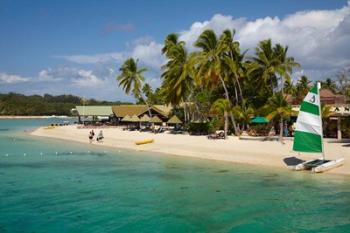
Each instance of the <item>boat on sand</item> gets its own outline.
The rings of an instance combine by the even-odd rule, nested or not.
[[[320,95],[319,96],[321,85],[318,81],[315,86],[311,88],[311,89],[303,100],[297,120],[293,146],[293,150],[298,152],[315,153],[322,153],[322,158],[313,159],[311,160],[305,161],[294,166],[294,170],[298,171],[303,170],[310,170],[317,173],[327,171],[334,168],[338,167],[344,164],[344,158],[340,158],[333,160],[329,160],[325,158],[323,134],[321,110]]]

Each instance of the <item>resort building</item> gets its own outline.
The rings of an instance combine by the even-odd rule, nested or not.
[[[114,115],[111,106],[75,106],[77,107],[71,111],[76,114],[78,117],[78,123],[93,122],[112,122]]]
[[[120,124],[122,119],[126,116],[136,116],[140,118],[146,115],[149,116],[149,113],[147,105],[117,105],[113,106],[78,106],[74,109],[72,109],[72,113],[78,117],[78,124],[89,123],[94,123],[99,122],[113,124]],[[155,105],[150,107],[150,111],[153,117],[157,117],[163,122],[167,122],[172,109],[170,106],[162,105]]]
[[[329,136],[336,137],[338,140],[342,139],[342,134],[341,123],[342,119],[349,117],[350,117],[350,105],[346,102],[346,97],[342,95],[334,94],[331,90],[327,89],[321,89],[320,94],[321,103],[324,104],[331,106],[330,111],[331,111],[331,115],[329,119],[333,122],[336,122],[336,133],[335,131],[333,136],[331,131],[330,135],[326,135]],[[292,104],[294,112],[299,112],[300,106],[301,105],[295,105],[295,103],[293,99],[290,95],[286,95],[286,99],[288,103]]]
[[[114,105],[116,106],[112,106],[112,110],[116,119],[117,123],[121,122],[122,119],[126,116],[136,116],[140,118],[145,115],[149,115],[149,113],[147,105]],[[166,106],[162,105],[153,105],[155,106],[150,106],[150,111],[152,115],[152,117],[156,116],[160,118],[164,123],[168,120],[170,112],[171,112],[171,107]]]

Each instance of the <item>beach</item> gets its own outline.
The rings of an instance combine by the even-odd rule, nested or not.
[[[305,160],[322,157],[320,154],[298,154],[292,150],[293,140],[285,140],[284,144],[274,141],[240,140],[238,137],[230,136],[225,140],[210,140],[205,136],[177,135],[167,133],[155,134],[148,132],[128,131],[124,131],[120,128],[116,127],[114,128],[103,128],[104,139],[102,143],[95,140],[91,143],[96,146],[106,146],[116,148],[123,148],[131,150],[153,152],[193,158],[215,160],[238,163],[262,166],[269,166],[290,169],[285,162],[286,158],[294,157]],[[45,127],[41,127],[31,132],[31,135],[65,140],[89,144],[88,134],[92,129],[78,129],[76,125],[55,127],[51,129],[45,129]],[[345,165],[327,172],[328,173],[344,175],[350,175],[350,162],[349,143],[336,142],[332,139],[325,139],[325,148],[327,159],[335,159],[341,157],[345,157]],[[154,143],[142,145],[135,145],[135,141],[154,138]],[[96,136],[101,129],[96,128],[94,129]]]
[[[58,118],[68,118],[68,116],[24,116],[18,115],[20,116],[8,115],[2,115],[4,116],[0,116],[0,119],[41,119]]]

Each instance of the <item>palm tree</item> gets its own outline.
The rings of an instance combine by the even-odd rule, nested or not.
[[[300,65],[294,61],[293,57],[287,57],[288,47],[284,47],[280,44],[276,44],[273,48],[272,44],[271,39],[260,41],[256,49],[255,56],[251,58],[248,68],[248,74],[256,77],[257,81],[261,78],[262,83],[266,85],[270,85],[272,92],[278,83],[278,78],[280,77],[283,85],[284,81],[291,81],[290,75],[294,67],[300,67]]]
[[[123,64],[119,70],[122,72],[117,76],[117,81],[119,82],[119,86],[121,86],[124,90],[126,94],[128,94],[132,93],[136,99],[139,99],[146,103],[150,117],[152,117],[151,111],[149,106],[148,101],[146,101],[142,94],[141,88],[145,78],[144,79],[143,73],[148,69],[144,68],[139,69],[137,66],[137,62],[132,58],[128,58]]]
[[[144,95],[148,98],[153,94],[153,91],[151,86],[147,83],[145,83],[142,88],[142,91]]]
[[[196,70],[195,79],[200,86],[205,87],[215,87],[220,84],[223,88],[225,97],[231,107],[231,103],[229,93],[226,84],[226,82],[224,74],[223,57],[230,51],[230,47],[228,41],[234,36],[229,36],[230,32],[227,30],[223,33],[219,39],[217,37],[213,30],[208,29],[201,33],[194,45],[202,51],[194,52],[191,58],[191,62]],[[230,111],[230,117],[234,128],[235,134],[239,134],[239,130],[237,127],[233,114]]]
[[[277,65],[276,69],[276,73],[280,76],[281,80],[282,87],[281,89],[283,95],[284,91],[284,83],[287,82],[291,82],[291,74],[293,70],[293,68],[299,68],[300,64],[296,62],[295,61],[293,57],[288,57],[287,54],[288,50],[288,46],[283,47],[282,45],[278,44],[277,43],[274,47],[274,53],[276,57],[277,57],[279,61],[279,65]]]
[[[169,56],[169,54],[173,45],[177,45],[179,43],[178,40],[178,35],[175,33],[172,33],[168,34],[164,42],[164,45],[162,49],[162,53],[166,55],[167,56]],[[185,42],[180,42],[183,43]]]
[[[223,72],[224,80],[228,82],[229,86],[231,83],[235,92],[235,98],[236,104],[243,100],[243,93],[241,85],[242,80],[246,75],[246,71],[244,61],[247,50],[241,54],[239,42],[234,40],[235,31],[225,30],[222,34],[219,41],[221,45],[224,52],[223,57]]]
[[[267,117],[270,120],[275,118],[279,119],[280,131],[280,132],[279,138],[280,142],[283,142],[283,120],[288,117],[292,114],[292,109],[290,105],[288,104],[283,95],[280,91],[279,93],[275,93],[272,97],[270,97],[266,106],[266,107],[270,112]]]
[[[236,119],[238,119],[242,125],[242,130],[246,130],[247,129],[251,119],[254,115],[254,109],[249,106],[247,106],[246,101],[245,99],[242,103],[242,106],[237,105],[234,107],[233,107],[232,111]]]
[[[176,34],[169,34],[165,41],[165,45],[162,50],[167,57],[169,61],[162,67],[163,71],[161,76],[163,80],[162,85],[162,92],[165,98],[165,101],[175,106],[179,105],[182,102],[186,101],[190,93],[193,86],[193,79],[191,73],[191,67],[188,61],[188,55],[186,50],[184,46],[186,44],[182,41],[178,42]]]
[[[303,75],[297,83],[295,89],[295,98],[297,103],[301,103],[309,90],[311,85],[312,81],[311,81],[307,78],[308,77]]]
[[[143,94],[147,99],[148,104],[152,105],[153,103],[154,105],[153,100],[154,98],[153,97],[154,93],[152,87],[147,83],[145,83],[142,88],[142,92]]]
[[[290,80],[286,80],[285,84],[284,82],[284,88],[283,86],[284,92],[284,93],[289,94],[293,96],[295,95],[295,91],[296,91],[292,81]]]
[[[228,100],[226,99],[220,98],[215,101],[211,107],[211,111],[214,113],[223,114],[224,118],[224,135],[225,139],[227,138],[228,124],[228,114],[230,111],[230,104]]]
[[[185,103],[183,107],[184,111],[185,121],[186,123],[188,120],[187,107],[186,103],[190,97],[193,86],[193,79],[191,74],[192,68],[189,63],[188,53],[185,48],[185,42],[181,41],[178,41],[178,37],[177,34],[172,33],[167,36],[164,42],[164,46],[162,52],[168,58],[168,62],[162,67],[163,71],[161,76],[163,80],[161,87],[161,92],[164,98],[166,103],[171,104],[174,106],[177,106],[181,103]]]
[[[329,78],[328,78],[323,82],[321,82],[322,89],[323,88],[328,89],[332,91],[334,93],[336,93],[337,86],[334,80],[333,80]]]

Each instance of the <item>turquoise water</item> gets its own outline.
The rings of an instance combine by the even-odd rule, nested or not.
[[[27,136],[25,131],[56,120],[0,120],[0,232],[167,232],[350,232],[350,179],[338,176],[316,175],[210,161],[190,159],[106,148],[64,142]]]

